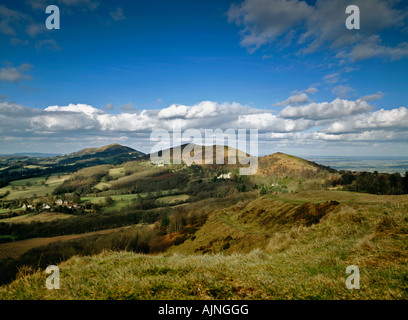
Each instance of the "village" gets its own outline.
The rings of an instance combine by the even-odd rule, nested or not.
[[[49,204],[50,203],[24,203],[21,208],[25,210],[36,210],[36,209],[45,211],[48,210],[58,210],[60,207],[70,209],[81,209],[82,207],[80,204],[71,202],[66,200],[58,199],[53,203]]]

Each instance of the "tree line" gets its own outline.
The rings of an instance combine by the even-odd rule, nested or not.
[[[400,173],[387,174],[389,173],[367,172],[360,172],[340,171],[341,177],[332,181],[332,186],[342,185],[344,190],[383,195],[393,195],[408,194],[408,173],[407,171],[403,177]]]

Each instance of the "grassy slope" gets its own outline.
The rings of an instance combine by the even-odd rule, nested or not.
[[[212,214],[202,229],[195,234],[196,240],[187,239],[184,244],[173,247],[168,253],[157,255],[144,255],[120,252],[109,252],[93,257],[73,258],[61,264],[61,290],[45,290],[46,275],[44,271],[27,276],[22,273],[18,279],[8,286],[0,289],[0,298],[13,299],[247,299],[408,299],[408,196],[378,196],[345,192],[308,192],[294,195],[266,196],[244,205],[218,211]],[[346,267],[353,264],[360,268],[361,276],[360,290],[349,290],[345,288]],[[308,225],[307,220],[320,203],[328,200],[335,200],[341,203],[329,208],[319,222]],[[216,254],[192,254],[196,248],[210,243]],[[308,208],[309,216],[296,209],[300,208]],[[228,238],[229,248],[225,247],[225,238]],[[295,222],[296,214],[301,216]]]
[[[89,232],[78,234],[65,235],[61,236],[40,238],[34,238],[12,242],[4,243],[0,244],[0,259],[7,258],[16,258],[23,254],[29,250],[38,247],[44,246],[51,243],[63,241],[68,241],[100,234],[107,234],[123,230],[134,228],[136,226],[124,226],[126,227],[121,227]]]
[[[11,200],[32,198],[35,194],[38,198],[40,196],[44,196],[48,194],[52,194],[56,187],[62,184],[65,180],[69,179],[70,175],[66,174],[52,174],[47,181],[45,176],[14,181],[7,186],[0,189],[0,194],[8,191],[11,193],[3,199],[7,200]],[[15,190],[12,189],[14,185]],[[27,183],[29,184],[27,187]]]

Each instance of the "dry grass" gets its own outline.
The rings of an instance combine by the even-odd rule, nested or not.
[[[330,193],[308,192],[296,195],[286,195],[277,200],[266,197],[225,210],[219,210],[211,214],[205,224],[195,235],[195,239],[187,239],[183,244],[173,247],[166,253],[154,255],[144,255],[125,252],[108,252],[92,257],[73,258],[61,264],[61,290],[45,290],[46,275],[43,270],[31,275],[22,273],[15,282],[0,289],[0,298],[5,299],[381,299],[408,299],[408,212],[405,206],[408,196],[393,197],[392,201],[386,197],[336,192]],[[318,222],[309,225],[284,219],[290,217],[309,200],[310,208],[319,208],[322,201],[337,200],[342,200],[333,210],[328,210]],[[345,271],[348,265],[357,265],[361,271],[360,290],[348,290],[344,282],[348,276]],[[268,225],[266,217],[274,217]]]
[[[48,222],[56,220],[62,220],[66,219],[75,218],[76,216],[68,214],[66,214],[55,212],[44,212],[38,214],[30,213],[23,215],[9,218],[5,219],[2,219],[1,222],[16,223],[21,223],[42,222]]]
[[[37,247],[44,246],[51,243],[59,241],[67,241],[84,237],[86,237],[98,234],[106,234],[120,230],[131,228],[128,226],[126,227],[122,227],[91,232],[53,237],[43,238],[35,238],[24,240],[0,244],[0,259],[7,258],[16,258],[23,254],[29,250]]]

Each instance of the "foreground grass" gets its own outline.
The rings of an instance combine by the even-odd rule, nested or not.
[[[38,272],[30,276],[25,276],[23,271],[18,280],[6,287],[0,289],[0,299],[219,299],[396,299],[408,299],[407,287],[402,286],[400,277],[408,271],[406,266],[395,269],[386,269],[364,268],[361,273],[361,290],[350,290],[345,287],[345,264],[338,259],[322,260],[318,257],[312,258],[300,268],[287,263],[281,263],[284,256],[276,257],[256,250],[248,254],[185,256],[181,255],[157,256],[137,254],[128,252],[107,252],[91,257],[75,257],[60,265],[60,290],[49,290],[45,288],[46,272]]]
[[[214,211],[202,228],[180,245],[171,247],[166,253],[155,255],[146,255],[129,252],[107,252],[91,257],[74,257],[60,264],[60,290],[46,290],[45,285],[46,275],[43,269],[32,274],[23,269],[15,282],[0,288],[0,299],[317,299],[408,299],[408,196],[397,196],[389,197],[337,192],[332,193],[306,192],[300,194],[283,196],[278,198],[266,196],[240,206]],[[308,199],[312,202],[333,199],[340,201],[317,222],[310,224],[301,223],[306,214],[296,210]],[[360,268],[360,290],[350,290],[346,288],[346,267],[353,264]]]

